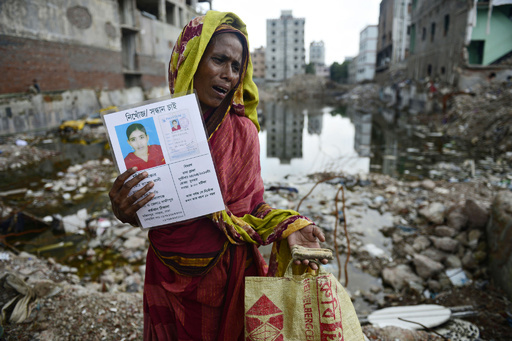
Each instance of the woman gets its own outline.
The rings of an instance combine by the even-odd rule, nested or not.
[[[181,129],[181,127],[178,123],[177,120],[173,120],[172,123],[172,131],[176,131]]]
[[[139,123],[134,123],[127,128],[126,132],[128,143],[134,151],[128,154],[124,159],[127,170],[135,166],[139,170],[141,170],[165,164],[165,160],[160,145],[149,145],[149,138],[143,125]]]
[[[169,81],[171,93],[179,93],[195,89],[206,123],[211,149],[226,207],[224,211],[183,224],[173,224],[149,231],[150,246],[147,257],[144,291],[144,334],[146,340],[243,340],[244,292],[244,280],[246,276],[281,275],[291,259],[289,247],[296,244],[308,247],[319,247],[319,241],[325,241],[322,231],[307,218],[294,211],[273,209],[263,202],[264,187],[260,172],[257,112],[258,95],[257,88],[252,79],[252,68],[246,36],[245,24],[234,14],[209,11],[206,16],[193,19],[183,30],[173,50],[169,68]],[[113,210],[121,221],[136,225],[135,212],[154,197],[152,193],[139,201],[152,187],[151,182],[129,197],[130,189],[148,175],[144,172],[124,183],[137,169],[129,169],[117,178],[110,193]],[[272,243],[274,247],[268,267],[257,249],[257,245],[267,245]],[[302,265],[309,265],[306,259]]]

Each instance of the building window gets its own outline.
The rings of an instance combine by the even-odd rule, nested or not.
[[[430,64],[428,64],[427,69],[427,76],[428,76],[430,77],[432,73],[432,65]]]
[[[432,43],[434,40],[436,27],[436,23],[432,23],[431,26],[431,39],[430,39]]]
[[[444,21],[444,36],[446,36],[448,32],[449,28],[450,20],[450,16],[448,13],[446,16],[445,14]]]
[[[415,46],[416,34],[416,27],[414,23],[412,26],[411,24],[411,29],[410,42],[409,44],[410,48],[410,52],[413,53],[414,53]]]
[[[442,66],[440,70],[442,75],[446,74],[445,73],[445,68],[443,65],[443,68]]]
[[[483,53],[484,51],[485,41],[481,40],[472,40],[470,44],[467,48],[469,57],[468,56],[469,62],[469,64],[478,64],[476,65],[482,64],[483,60]]]
[[[426,29],[427,28],[423,27],[422,32],[422,41],[425,41],[426,37]]]

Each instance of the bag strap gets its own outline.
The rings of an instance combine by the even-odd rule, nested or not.
[[[322,266],[322,265],[319,261],[315,260],[309,260],[309,262],[312,262],[318,265],[318,270],[312,270],[309,266],[304,274],[309,274],[312,276],[316,277],[320,275],[324,275],[329,274]],[[292,259],[288,264],[288,265],[284,274],[285,279],[286,278],[292,278],[294,277],[293,272],[293,266],[294,259]]]

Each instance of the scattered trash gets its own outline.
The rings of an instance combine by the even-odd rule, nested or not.
[[[463,269],[461,268],[457,268],[455,269],[447,269],[445,272],[447,276],[448,276],[452,284],[456,286],[462,286],[468,284],[470,281],[467,277]]]

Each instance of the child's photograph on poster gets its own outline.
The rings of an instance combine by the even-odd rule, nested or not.
[[[162,165],[166,163],[158,136],[153,118],[146,118],[133,123],[128,123],[116,126],[115,129],[126,167],[128,169],[132,167],[136,167],[140,170],[146,169]]]

